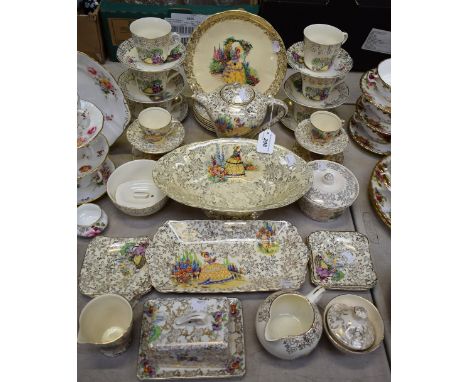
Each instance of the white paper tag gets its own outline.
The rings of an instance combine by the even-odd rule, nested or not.
[[[381,53],[390,54],[391,52],[391,32],[374,28],[373,27],[361,48],[364,50],[367,50]]]
[[[275,134],[269,129],[267,129],[259,134],[257,145],[257,152],[262,153],[272,154],[274,146],[275,138]]]

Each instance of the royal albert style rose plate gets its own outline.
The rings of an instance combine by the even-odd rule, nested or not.
[[[150,268],[150,276],[155,289],[160,292],[193,293],[223,293],[279,290],[285,288],[299,289],[305,280],[308,257],[307,249],[295,227],[286,221],[267,221],[257,220],[235,221],[211,220],[168,221],[158,229],[147,251],[147,258]]]
[[[197,379],[240,377],[246,373],[245,345],[244,336],[242,306],[238,298],[210,297],[191,298],[183,297],[148,300],[144,305],[137,365],[137,377],[141,380]],[[186,320],[191,316],[195,318],[194,322]]]
[[[381,134],[389,136],[391,135],[391,125],[387,119],[381,119],[378,113],[376,113],[377,108],[370,103],[363,101],[365,100],[364,96],[360,96],[356,103],[356,110],[360,115],[366,122],[371,129]],[[380,115],[384,115],[386,114],[380,111]]]
[[[121,89],[110,73],[96,61],[92,59],[84,53],[77,52],[77,81],[78,93],[80,97],[92,103],[100,109],[104,116],[104,125],[102,134],[106,137],[110,147],[123,132],[130,120],[130,112]]]
[[[188,82],[193,91],[209,93],[226,83],[239,83],[254,86],[257,91],[267,95],[275,95],[279,90],[285,75],[287,66],[285,47],[281,38],[274,28],[263,18],[242,10],[231,10],[212,15],[200,24],[192,34],[187,44],[187,55],[183,65],[186,73]]]
[[[391,113],[391,103],[385,99],[381,93],[377,89],[376,83],[379,79],[376,69],[371,69],[363,74],[360,81],[360,86],[365,98],[371,103],[375,106],[382,111],[387,113]]]
[[[349,131],[352,138],[360,147],[375,154],[382,155],[389,155],[391,152],[391,143],[389,142],[384,143],[376,141],[372,136],[372,130],[363,122],[358,121],[352,116],[349,121]]]
[[[389,155],[381,159],[376,165],[372,173],[369,185],[369,194],[371,203],[381,220],[390,228],[391,226],[391,183],[391,156]]]
[[[310,250],[310,260],[311,280],[313,284],[322,286],[328,289],[349,290],[368,290],[376,285],[377,279],[369,249],[369,241],[365,235],[355,232],[347,232],[317,231],[308,236],[308,246]]]
[[[171,198],[183,204],[205,210],[234,215],[239,214],[247,214],[285,206],[296,201],[310,189],[313,177],[305,161],[284,147],[275,144],[272,155],[256,152],[257,140],[237,138],[224,138],[185,145],[165,155],[157,162],[153,172],[153,177],[157,186]]]
[[[115,238],[100,236],[95,238],[89,243],[82,266],[80,275],[79,286],[81,293],[91,297],[95,297],[104,294],[118,294],[130,301],[140,297],[149,292],[152,288],[145,256],[145,252],[148,246],[150,241],[148,237],[125,238]]]

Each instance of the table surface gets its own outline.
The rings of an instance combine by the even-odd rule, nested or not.
[[[367,190],[371,172],[380,157],[363,150],[350,138],[350,142],[344,153],[344,164],[357,176],[361,192],[352,207],[336,220],[324,223],[314,221],[303,214],[296,203],[279,209],[265,211],[261,219],[286,220],[295,225],[304,240],[313,231],[324,230],[361,232],[369,238],[371,253],[379,282],[371,291],[354,293],[372,301],[380,311],[385,325],[385,343],[372,353],[363,355],[351,355],[342,353],[332,346],[324,333],[316,349],[310,355],[291,361],[280,360],[266,352],[258,341],[255,332],[255,314],[259,305],[270,293],[248,293],[231,295],[239,298],[243,304],[244,331],[246,351],[246,373],[242,380],[246,382],[264,380],[272,382],[287,380],[291,382],[312,380],[316,382],[350,381],[390,381],[390,354],[391,348],[390,293],[391,289],[390,266],[390,230],[379,220],[370,203]],[[113,358],[108,358],[89,345],[78,345],[78,382],[104,382],[137,381],[136,368],[143,303],[149,299],[177,295],[157,293],[154,289],[138,302],[134,309],[133,340],[131,346],[123,355]],[[111,237],[153,236],[158,227],[167,220],[208,219],[201,210],[189,207],[170,200],[161,211],[146,217],[134,217],[126,215],[115,207],[106,194],[96,202],[105,210],[109,217],[109,225],[103,235]],[[360,95],[359,80],[361,73],[349,73],[347,80],[350,91],[348,102],[333,111],[347,121],[354,111],[354,104]],[[186,133],[184,144],[216,138],[214,134],[201,127],[190,113],[183,123]],[[132,159],[131,148],[124,133],[111,148],[110,157],[117,167]],[[272,128],[276,136],[276,143],[291,149],[295,141],[294,133],[278,122]],[[78,238],[77,265],[79,274],[90,239]],[[340,291],[326,291],[318,304],[321,311],[333,297],[348,292]],[[105,65],[116,78],[123,70],[118,63],[109,62]],[[90,299],[77,291],[78,313]],[[306,280],[300,291],[305,294],[313,289],[308,272]],[[190,294],[195,297],[200,295]]]

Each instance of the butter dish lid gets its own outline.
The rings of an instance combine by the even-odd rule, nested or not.
[[[359,184],[354,174],[346,167],[338,163],[326,160],[317,160],[310,163],[309,167],[313,170],[313,183],[311,188],[303,197],[315,205],[324,208],[345,208],[351,206],[356,199],[359,193]]]
[[[204,347],[211,345],[227,346],[229,332],[227,324],[229,317],[229,303],[228,298],[168,298],[148,301],[145,306],[145,314],[150,316],[152,323],[151,334],[149,340],[149,347],[155,350],[182,349],[197,347]]]

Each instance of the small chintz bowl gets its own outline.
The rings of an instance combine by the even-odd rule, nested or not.
[[[118,167],[110,176],[107,183],[107,192],[111,200],[118,209],[127,214],[133,216],[145,216],[150,215],[158,211],[164,206],[169,198],[155,185],[152,174],[156,161],[150,160],[142,159],[128,162]]]
[[[106,228],[108,223],[108,219],[107,215],[98,205],[90,203],[80,205],[77,209],[77,235],[82,237],[91,238],[96,236],[100,234]]]

